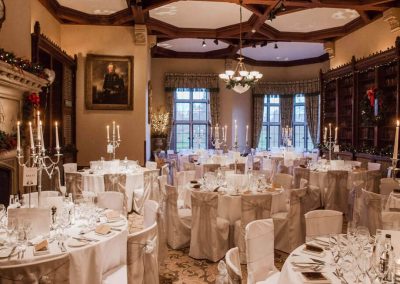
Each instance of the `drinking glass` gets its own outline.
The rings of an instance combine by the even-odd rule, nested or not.
[[[9,202],[9,206],[14,204],[15,200],[14,199],[14,195],[10,195]]]
[[[14,245],[16,241],[15,237],[16,237],[15,231],[17,224],[17,220],[13,218],[8,218],[8,223],[6,228],[8,244],[9,246],[13,246]]]

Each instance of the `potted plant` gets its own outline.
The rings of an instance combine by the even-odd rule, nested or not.
[[[158,152],[164,149],[165,149],[166,143],[167,134],[169,119],[169,112],[161,111],[162,110],[157,110],[157,112],[152,113],[151,116],[151,131],[152,147],[154,151]]]

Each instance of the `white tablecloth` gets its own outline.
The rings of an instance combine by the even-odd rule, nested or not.
[[[132,173],[127,173],[126,186],[126,191],[128,198],[128,212],[132,211],[133,194],[135,189],[144,189],[144,178],[143,171],[139,171]],[[104,184],[104,174],[99,174],[97,173],[91,174],[87,172],[82,173],[83,181],[83,191],[91,191],[97,193],[105,191]]]
[[[70,283],[79,284],[98,284],[102,283],[102,278],[105,273],[116,267],[126,264],[127,250],[127,238],[128,234],[127,225],[127,221],[124,226],[118,228],[123,231],[112,231],[112,235],[108,236],[99,236],[92,231],[84,235],[89,238],[98,239],[98,242],[91,242],[82,247],[74,248],[68,246],[69,240],[65,241],[65,246],[70,256]],[[15,256],[11,258],[12,264],[22,263],[26,263],[44,258],[58,255],[62,253],[58,245],[56,240],[49,244],[50,254],[42,256],[33,256],[33,246],[29,246],[25,252],[25,256],[23,260],[17,260]],[[78,222],[67,231],[70,236],[78,236],[81,229]],[[7,260],[0,260],[0,264],[6,264]]]

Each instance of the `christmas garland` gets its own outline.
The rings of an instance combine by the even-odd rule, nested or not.
[[[362,99],[360,103],[360,107],[362,123],[364,125],[377,125],[385,120],[384,110],[386,107],[386,103],[384,99],[383,92],[376,88],[371,88],[367,90],[365,95]]]
[[[3,50],[5,49],[0,48],[0,60],[5,62],[20,70],[28,72],[42,78],[47,79],[48,75],[44,72],[44,68],[39,64],[33,63],[28,60],[17,57],[14,53]]]
[[[7,151],[9,151],[15,148],[16,148],[17,144],[16,138],[16,134],[9,134],[3,131],[0,131],[0,152]]]

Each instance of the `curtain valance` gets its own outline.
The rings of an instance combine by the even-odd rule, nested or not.
[[[219,92],[219,85],[218,87],[219,79],[218,74],[202,74],[204,73],[197,74],[175,73],[165,73],[165,82],[164,86],[166,91],[171,91],[177,88],[206,88],[213,92]]]
[[[306,95],[311,94],[315,94],[320,92],[320,83],[319,79],[313,79],[311,80],[300,81],[286,82],[259,82],[254,86],[253,93],[255,95],[285,95],[304,94]]]

